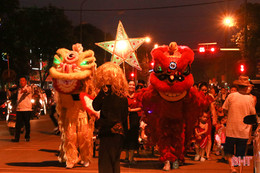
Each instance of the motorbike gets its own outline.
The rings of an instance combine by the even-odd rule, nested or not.
[[[41,101],[40,96],[36,91],[32,96],[31,103],[32,101],[32,110],[33,110],[31,119],[35,118],[39,119],[41,115],[41,109],[43,108],[42,103],[42,99]]]
[[[260,173],[260,119],[259,117],[260,115],[249,115],[244,118],[244,123],[252,125],[253,133],[252,139],[253,141],[253,159],[254,169],[254,173]]]
[[[10,135],[12,135],[13,136],[15,131],[16,117],[15,103],[10,100],[7,100],[6,103],[7,107],[7,111],[6,120],[7,126],[9,130]],[[20,131],[23,132],[23,129]]]
[[[7,99],[7,95],[6,91],[0,91],[0,120],[5,120],[7,115],[8,107]]]

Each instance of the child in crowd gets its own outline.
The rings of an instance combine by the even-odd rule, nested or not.
[[[226,135],[226,125],[227,117],[225,116],[222,116],[218,117],[218,124],[216,126],[216,130],[215,139],[217,148],[216,151],[216,155],[220,155],[221,153],[222,159],[220,160],[225,160],[224,155],[224,147]]]
[[[225,115],[224,110],[223,112],[222,104],[220,102],[216,102],[215,106],[217,117],[224,117]]]
[[[233,85],[230,87],[230,93],[238,92],[237,91],[237,86]]]
[[[205,151],[206,145],[207,147],[208,139],[208,125],[207,120],[209,116],[210,115],[206,112],[203,112],[203,115],[201,116],[197,127],[195,127],[195,135],[196,139],[195,148],[196,154],[194,160],[197,161],[199,160],[203,162],[203,161],[207,160],[204,157]]]

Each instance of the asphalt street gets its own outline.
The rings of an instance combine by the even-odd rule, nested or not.
[[[72,169],[66,169],[64,164],[59,163],[57,159],[58,148],[60,141],[60,136],[54,135],[53,132],[54,127],[48,115],[40,116],[40,119],[31,120],[31,142],[25,142],[23,133],[19,143],[14,143],[10,141],[13,137],[9,132],[5,121],[0,121],[0,173],[12,172],[25,173],[39,172],[40,173],[73,172],[98,173],[98,152],[96,152],[96,156],[88,168],[82,167],[82,165],[76,165],[76,167]],[[211,155],[212,160],[207,160],[203,162],[193,160],[194,153],[188,153],[185,164],[177,169],[171,170],[167,172],[184,173],[228,173],[230,172],[228,164],[219,162],[220,156]],[[158,156],[155,152],[155,156],[151,154],[151,151],[140,150],[139,155],[136,154],[137,164],[131,165],[121,162],[121,173],[142,173],[147,172],[151,173],[164,172],[162,169],[163,165],[158,160]],[[252,159],[250,165],[250,166],[244,168],[244,173],[253,173]],[[124,159],[124,152],[122,152],[121,158]]]

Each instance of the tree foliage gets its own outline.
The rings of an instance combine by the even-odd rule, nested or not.
[[[239,28],[239,31],[234,35],[232,40],[237,44],[242,51],[242,56],[248,59],[250,63],[250,67],[254,67],[257,62],[257,58],[259,58],[260,52],[260,4],[258,3],[248,3],[245,9],[245,4],[241,5],[239,10],[236,12],[237,18],[237,28]],[[245,46],[245,22],[247,23],[247,43]],[[256,71],[256,67],[252,69],[251,73],[254,74]],[[246,16],[246,20],[245,21],[245,16]],[[244,13],[247,12],[246,14]],[[246,47],[246,52],[245,50]]]
[[[63,10],[53,6],[51,6],[40,8],[35,7],[25,8],[19,8],[19,0],[5,0],[0,2],[0,52],[6,52],[10,58],[10,68],[14,70],[17,74],[24,75],[29,75],[31,72],[32,66],[39,67],[40,58],[43,61],[47,61],[48,65],[44,72],[42,72],[41,83],[43,84],[48,75],[48,71],[52,64],[53,57],[57,49],[63,47],[68,49],[72,49],[72,45],[80,40],[79,35],[79,26],[74,27],[65,14]],[[92,49],[98,57],[97,59],[99,64],[103,63],[105,52],[97,48],[94,43],[97,42],[104,41],[104,38],[111,39],[111,35],[106,33],[90,24],[83,24],[83,44],[84,49]],[[2,59],[0,59],[0,74],[7,69],[7,63],[3,63]]]

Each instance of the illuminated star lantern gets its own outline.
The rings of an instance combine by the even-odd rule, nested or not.
[[[116,39],[112,41],[111,41],[96,43],[94,43],[112,54],[111,61],[119,65],[124,62],[126,62],[133,67],[139,70],[142,70],[137,59],[136,53],[135,52],[146,40],[146,38],[135,38],[129,39],[127,35],[121,22],[120,20],[118,26],[117,30]]]

